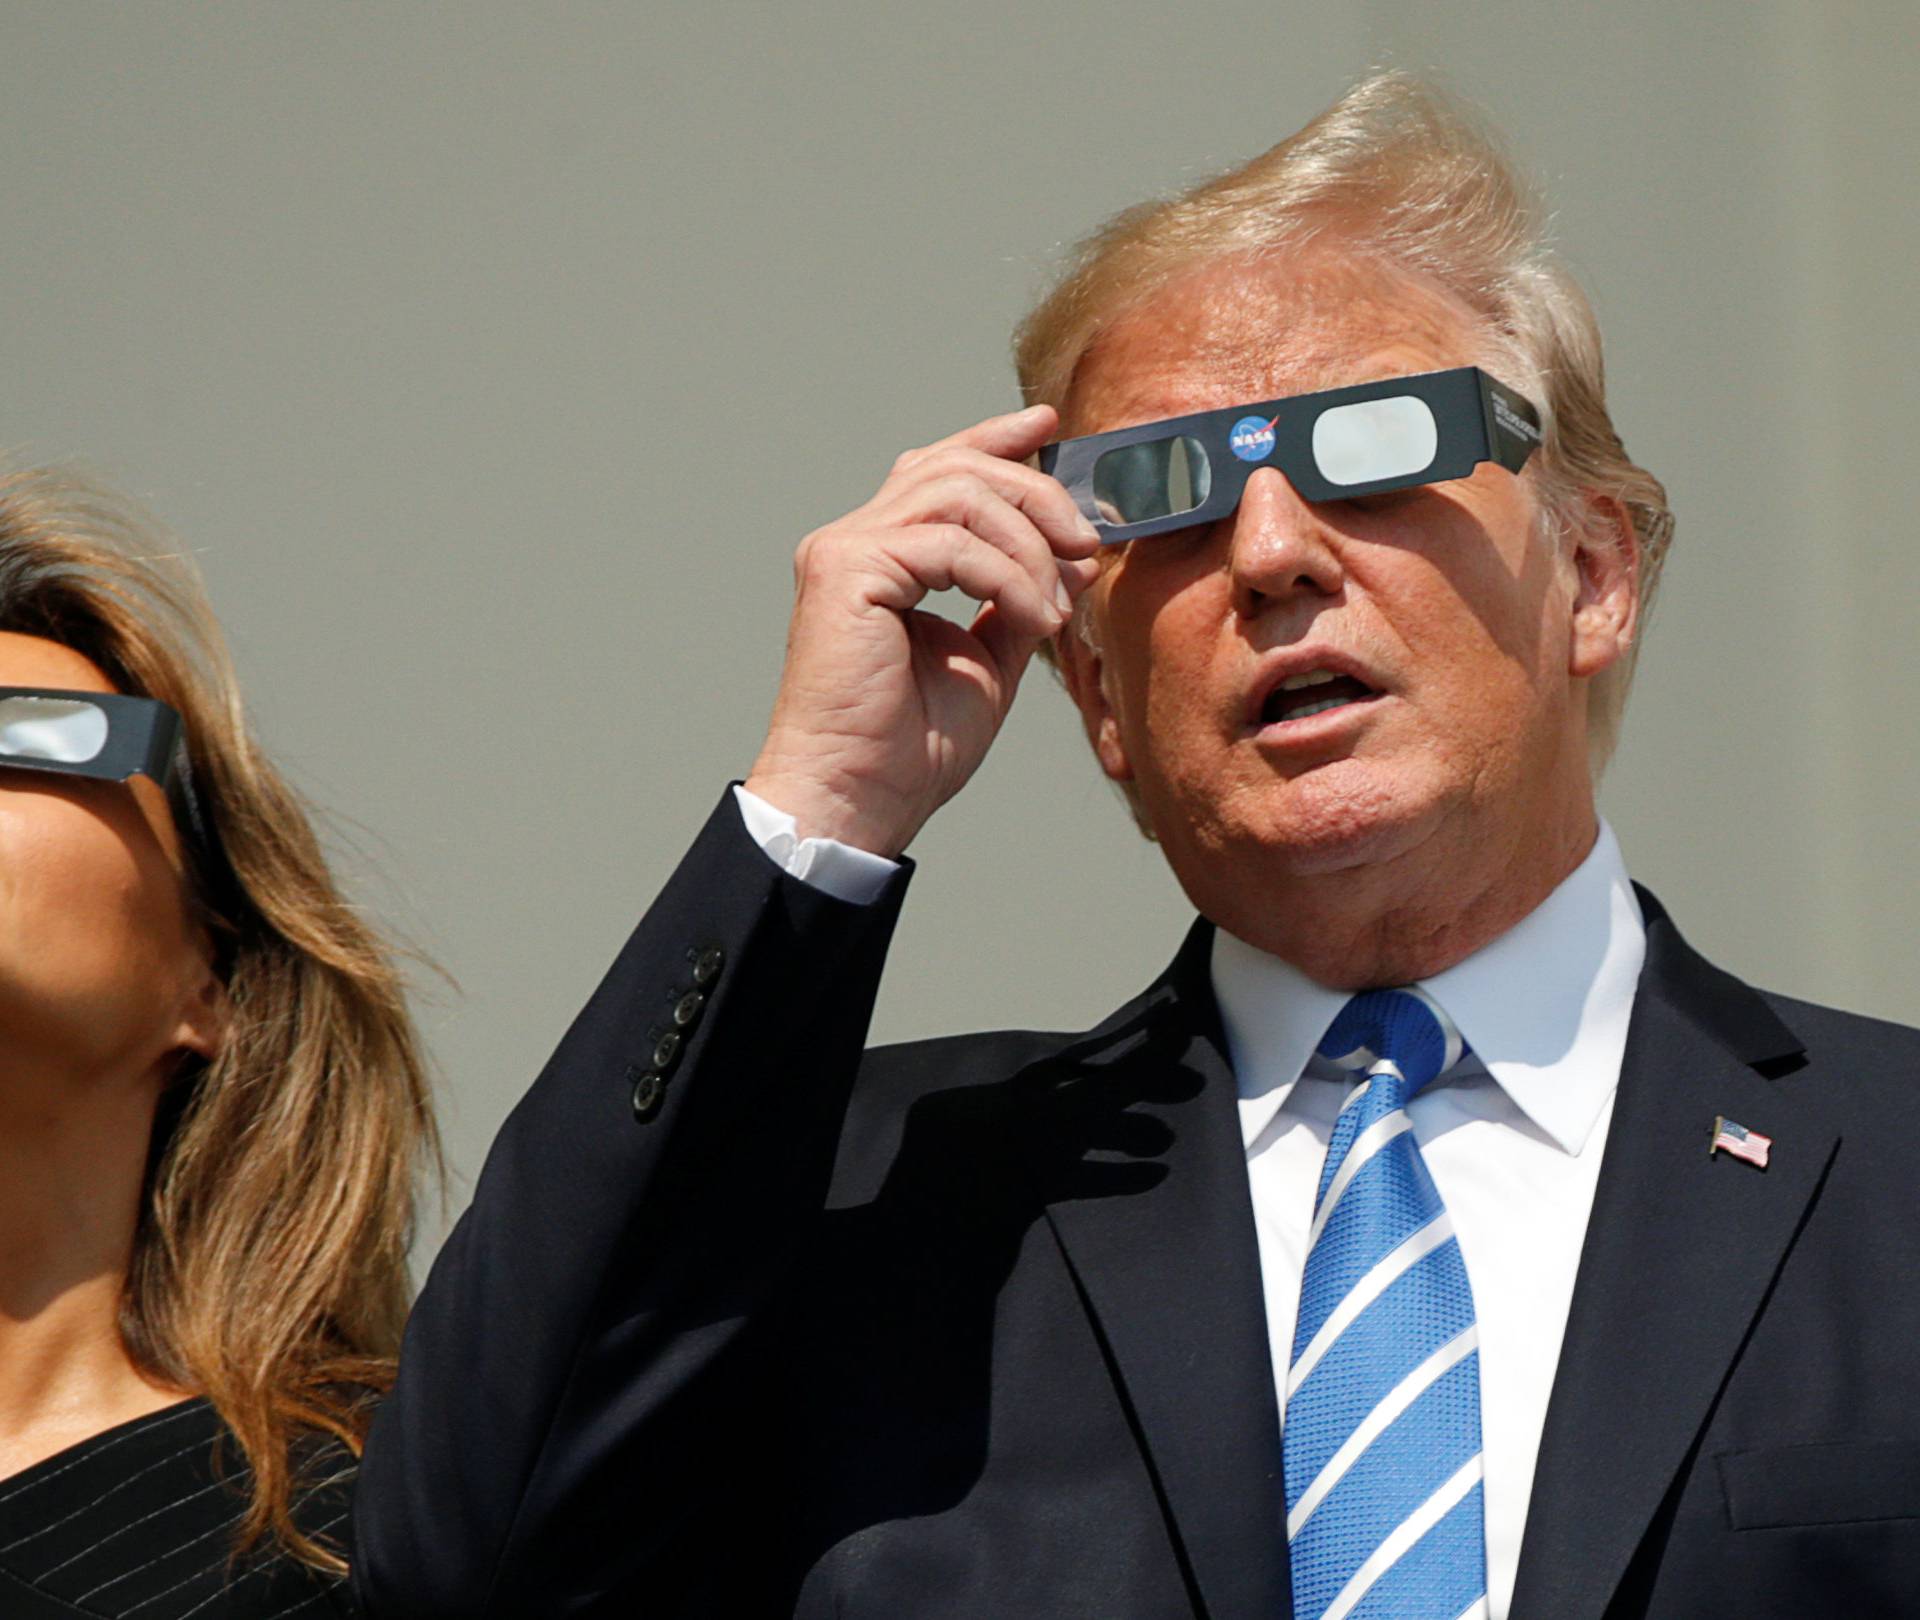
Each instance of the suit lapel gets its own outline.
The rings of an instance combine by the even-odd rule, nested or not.
[[[1104,1346],[1157,1482],[1191,1584],[1210,1616],[1291,1616],[1277,1411],[1252,1210],[1231,1075],[1206,974],[1211,929],[1197,924],[1168,975],[1130,1009],[1034,1078],[1054,1091],[1060,1126],[1075,1144],[1106,1139],[1121,1146],[1087,1151],[1088,1169],[1132,1172],[1125,1191],[1049,1198],[1048,1216]]]
[[[1798,1093],[1791,1079],[1766,1079],[1793,1067],[1802,1046],[1756,993],[1696,956],[1645,892],[1648,958],[1635,1001],[1619,1088],[1542,1440],[1511,1613],[1574,1620],[1601,1616],[1710,1413],[1718,1392],[1815,1195],[1838,1142],[1811,1092]],[[1765,1170],[1708,1150],[1714,1118],[1722,1114],[1774,1139]]]

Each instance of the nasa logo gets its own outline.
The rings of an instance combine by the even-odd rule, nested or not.
[[[1243,461],[1254,462],[1265,460],[1272,452],[1276,441],[1274,421],[1256,416],[1248,416],[1237,421],[1230,430],[1229,445],[1234,455]]]

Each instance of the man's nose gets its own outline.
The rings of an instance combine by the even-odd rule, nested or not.
[[[1250,617],[1271,600],[1296,595],[1332,595],[1341,588],[1345,576],[1331,536],[1314,507],[1301,498],[1278,468],[1260,468],[1250,476],[1232,522],[1229,561],[1236,610]]]

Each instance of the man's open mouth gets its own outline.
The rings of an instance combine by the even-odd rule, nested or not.
[[[1381,694],[1356,677],[1327,669],[1314,669],[1287,678],[1267,694],[1260,711],[1260,724],[1264,726],[1296,720],[1376,698]]]

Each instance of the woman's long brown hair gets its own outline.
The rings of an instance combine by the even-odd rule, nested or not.
[[[120,1310],[121,1335],[134,1361],[161,1384],[205,1394],[239,1443],[251,1480],[236,1551],[272,1536],[299,1560],[336,1573],[346,1568],[338,1550],[303,1533],[293,1520],[295,1440],[332,1434],[358,1454],[374,1394],[390,1384],[409,1296],[407,1257],[420,1169],[440,1164],[428,1079],[392,947],[335,883],[305,807],[252,741],[227,651],[190,560],[145,513],[69,474],[34,469],[0,477],[0,629],[45,637],[90,657],[124,692],[162,699],[183,716],[192,782],[228,874],[197,896],[217,946],[232,1010],[219,1056],[178,1076],[160,1108],[142,1213]]]

